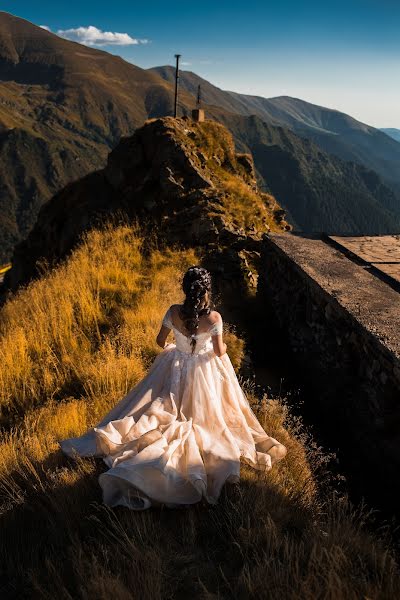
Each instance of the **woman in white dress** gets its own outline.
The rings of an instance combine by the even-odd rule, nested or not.
[[[61,449],[69,456],[101,456],[109,469],[99,477],[104,503],[111,506],[121,505],[136,510],[142,510],[154,505],[180,506],[193,504],[203,499],[215,505],[225,482],[239,482],[240,460],[244,460],[254,468],[266,471],[286,455],[286,448],[264,431],[253,412],[240,386],[223,342],[223,327],[221,315],[210,307],[211,275],[203,267],[190,267],[183,279],[183,290],[186,296],[183,305],[172,305],[165,314],[156,342],[164,349],[155,359],[148,373],[104,418],[99,424],[82,436],[61,441]],[[171,329],[174,334],[176,344],[165,344]]]

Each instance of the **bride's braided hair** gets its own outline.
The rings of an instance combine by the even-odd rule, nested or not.
[[[200,316],[211,312],[210,299],[209,295],[211,290],[211,275],[205,268],[197,266],[191,266],[183,277],[182,286],[184,292],[186,296],[183,304],[180,310],[180,317],[184,324],[185,328],[191,337],[192,353],[196,345],[196,338],[194,337],[198,328]],[[203,302],[208,291],[207,303]]]

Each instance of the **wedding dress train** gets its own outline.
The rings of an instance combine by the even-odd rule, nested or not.
[[[184,505],[196,503],[203,498],[210,503],[215,504],[225,482],[239,481],[241,458],[257,469],[269,470],[274,462],[286,456],[286,448],[264,431],[253,412],[241,388],[228,355],[217,357],[213,350],[212,336],[222,332],[222,324],[213,325],[209,330],[196,336],[196,345],[193,354],[189,339],[172,324],[169,309],[162,323],[174,331],[176,344],[170,344],[157,356],[147,374],[104,418],[99,424],[82,436],[61,441],[60,446],[68,456],[101,456],[109,469],[99,477],[104,503],[111,506],[122,505],[137,510],[144,510],[153,504]]]

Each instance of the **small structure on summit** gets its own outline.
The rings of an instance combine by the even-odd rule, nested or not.
[[[204,109],[201,108],[201,87],[199,83],[198,87],[197,96],[196,108],[192,110],[192,119],[197,122],[204,122],[205,118],[205,114]]]

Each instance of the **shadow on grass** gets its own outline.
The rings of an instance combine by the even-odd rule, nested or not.
[[[135,590],[141,597],[162,598],[167,589],[176,597],[185,597],[189,594],[199,594],[203,588],[216,591],[226,586],[225,579],[236,578],[245,563],[243,547],[247,554],[257,552],[257,545],[251,544],[252,530],[259,527],[266,518],[284,534],[300,541],[304,536],[312,515],[265,479],[250,479],[252,472],[244,465],[244,477],[240,485],[226,485],[217,506],[200,504],[184,509],[153,508],[141,514],[122,507],[111,509],[103,505],[97,476],[106,469],[101,460],[86,459],[75,462],[58,451],[53,453],[43,462],[31,463],[8,477],[3,486],[0,526],[2,531],[1,568],[2,598],[43,597],[84,597],[95,593],[96,586],[106,586],[117,577],[127,594]]]

